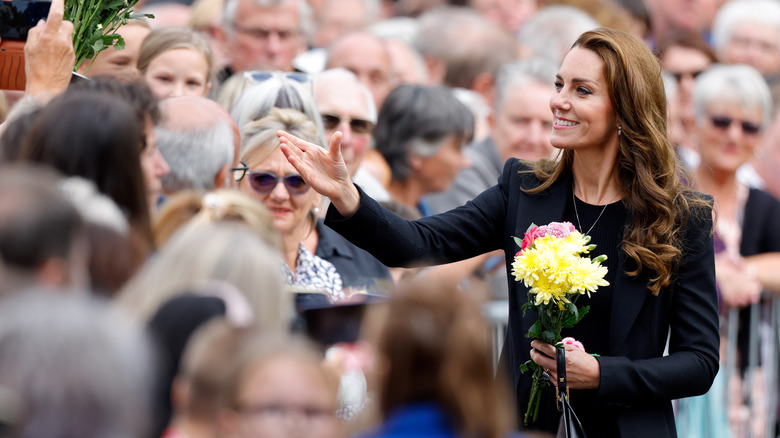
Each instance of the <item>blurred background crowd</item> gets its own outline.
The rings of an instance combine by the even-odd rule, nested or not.
[[[722,322],[722,370],[709,395],[677,403],[678,433],[686,437],[776,437],[780,309],[774,299],[780,287],[780,114],[780,0],[142,0],[135,9],[155,17],[136,19],[119,28],[126,47],[104,51],[78,68],[85,79],[71,80],[72,47],[52,29],[35,44],[28,40],[26,91],[0,93],[0,433],[10,437],[173,437],[518,436],[503,376],[493,379],[506,316],[506,276],[503,252],[437,267],[387,267],[324,225],[328,201],[312,190],[282,155],[276,133],[280,129],[328,149],[332,133],[341,131],[341,148],[351,176],[364,191],[401,216],[412,219],[456,208],[495,184],[508,157],[532,160],[557,157],[549,141],[553,118],[549,103],[558,66],[579,33],[599,27],[620,28],[647,42],[663,67],[668,106],[668,131],[693,187],[716,198],[716,263]]]

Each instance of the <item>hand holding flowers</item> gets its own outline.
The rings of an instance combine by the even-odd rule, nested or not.
[[[561,332],[564,327],[571,328],[587,314],[589,306],[578,309],[575,303],[580,295],[593,293],[598,287],[610,284],[604,278],[608,269],[600,264],[607,258],[603,254],[591,260],[586,255],[596,248],[590,242],[590,237],[580,234],[570,222],[554,222],[542,227],[531,224],[523,239],[514,238],[521,249],[516,255],[511,268],[516,281],[522,281],[529,290],[529,299],[523,307],[523,316],[529,309],[538,312],[539,318],[525,336],[542,341],[531,343],[548,351],[540,350],[521,366],[521,372],[533,370],[533,380],[528,407],[524,419],[526,425],[537,418],[541,394],[540,390],[545,381],[542,364],[555,360],[554,345],[562,342]],[[590,369],[596,360],[591,358]],[[596,373],[598,376],[598,364],[596,363]]]

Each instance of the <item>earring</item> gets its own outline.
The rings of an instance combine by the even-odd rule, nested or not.
[[[620,125],[618,128],[618,134],[619,136],[622,135],[622,128]]]
[[[315,206],[312,210],[312,212],[316,215],[318,215],[320,211],[320,208]]]

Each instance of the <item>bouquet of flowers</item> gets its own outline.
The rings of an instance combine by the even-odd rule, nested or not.
[[[587,314],[589,306],[578,309],[575,303],[579,295],[595,292],[598,287],[610,285],[604,278],[608,269],[600,264],[607,259],[604,254],[593,259],[587,256],[597,246],[590,243],[591,237],[578,232],[570,222],[553,222],[548,225],[542,226],[531,225],[522,239],[515,237],[515,242],[522,248],[515,256],[512,266],[512,273],[516,281],[522,281],[529,290],[529,299],[523,307],[523,316],[528,309],[536,311],[540,317],[525,336],[553,345],[562,343],[561,331],[564,327],[571,328]],[[530,359],[520,367],[522,372],[533,371],[533,379],[528,406],[524,418],[525,425],[537,418],[541,394],[540,390],[546,379],[540,366]]]
[[[127,24],[128,20],[142,16],[153,18],[153,15],[135,15],[131,9],[139,0],[65,0],[64,19],[72,22],[74,26],[73,37],[74,50],[76,57],[74,71],[78,70],[81,64],[87,59],[93,59],[100,52],[112,46],[119,50],[123,49],[125,44],[121,35],[115,33],[121,25]]]

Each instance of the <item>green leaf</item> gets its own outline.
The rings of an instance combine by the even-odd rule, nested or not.
[[[540,334],[539,339],[543,342],[550,344],[555,344],[556,340],[556,333],[550,330],[545,330]]]
[[[114,48],[117,50],[123,50],[125,47],[125,41],[122,36],[117,34],[118,38],[117,38],[115,43],[114,44]]]
[[[537,339],[540,335],[541,331],[541,325],[539,320],[537,320],[529,329],[525,337],[533,339]]]
[[[527,229],[526,232],[527,233],[534,227],[535,227],[537,226],[533,223],[531,223]]]
[[[523,239],[521,238],[519,238],[515,236],[512,236],[515,242],[518,247],[522,248],[523,244],[522,245]]]
[[[104,48],[104,43],[102,39],[97,39],[99,40],[95,41],[93,45],[91,46],[93,51],[96,53],[97,53],[103,50]]]

